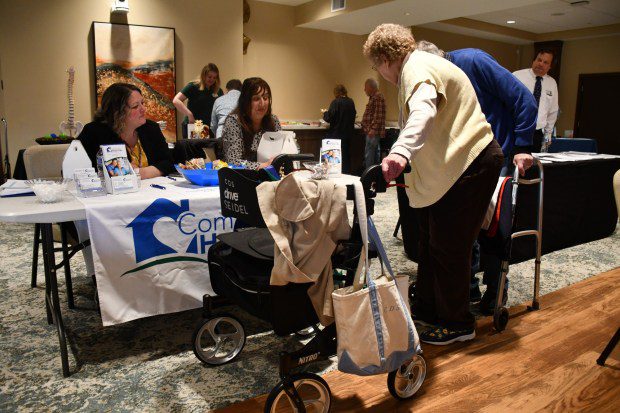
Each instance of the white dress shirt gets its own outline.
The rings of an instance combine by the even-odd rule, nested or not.
[[[542,87],[538,111],[538,115],[536,127],[537,130],[543,129],[546,136],[551,136],[555,123],[557,119],[559,107],[558,104],[558,91],[556,81],[548,75],[542,77]],[[536,81],[536,76],[532,68],[519,70],[512,74],[519,80],[533,93]]]

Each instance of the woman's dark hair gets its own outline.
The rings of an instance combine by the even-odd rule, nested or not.
[[[347,90],[344,85],[340,84],[337,84],[334,89],[333,92],[335,97],[347,97]]]
[[[100,107],[96,112],[94,116],[94,121],[108,124],[113,129],[116,134],[120,136],[123,129],[124,129],[129,97],[134,90],[141,94],[141,90],[137,86],[127,83],[114,83],[107,88],[103,94]]]
[[[221,82],[220,78],[218,66],[213,63],[209,63],[205,65],[201,71],[200,77],[195,81],[201,91],[206,89],[206,79],[209,72],[213,72],[217,74],[216,80],[212,86],[208,90],[213,93],[217,93],[219,91]]]
[[[260,131],[253,129],[253,125],[251,117],[251,113],[252,97],[264,91],[269,95],[269,106],[261,122],[260,130],[265,131],[275,131],[275,122],[272,116],[272,99],[271,90],[267,82],[261,78],[255,77],[245,79],[242,85],[237,107],[232,113],[237,114],[242,128],[244,145],[244,155],[248,155],[251,147],[254,134]]]

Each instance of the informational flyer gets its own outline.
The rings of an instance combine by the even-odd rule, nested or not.
[[[338,139],[323,139],[320,154],[320,161],[329,165],[328,174],[333,175],[338,175],[342,173],[342,164],[341,141]]]
[[[103,172],[106,190],[110,194],[117,194],[131,192],[135,192],[139,190],[139,185],[138,178],[134,171],[128,158],[125,145],[101,145],[102,152]]]

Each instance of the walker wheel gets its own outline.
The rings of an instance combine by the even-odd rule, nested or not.
[[[205,320],[195,331],[192,339],[194,352],[197,358],[204,363],[211,365],[219,365],[227,363],[233,360],[242,350],[245,344],[245,338],[244,328],[240,321],[234,317],[227,314],[221,314]]]
[[[424,358],[418,354],[412,360],[401,365],[398,370],[389,373],[387,379],[387,383],[390,394],[395,398],[399,400],[404,400],[409,399],[415,395],[422,385],[425,379],[427,370]]]
[[[294,412],[305,411],[309,413],[326,413],[330,411],[331,401],[331,393],[328,385],[323,378],[315,374],[304,372],[286,377],[273,388],[267,399],[264,410],[265,413],[286,412]]]
[[[495,311],[494,316],[494,328],[499,332],[503,331],[505,329],[509,319],[509,313],[506,307],[500,307]]]

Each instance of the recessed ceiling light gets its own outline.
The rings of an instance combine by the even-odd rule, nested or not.
[[[409,12],[405,12],[404,15],[406,16],[410,16],[411,13]]]
[[[514,24],[517,22],[514,20],[507,20],[507,22],[505,23],[510,24]]]

